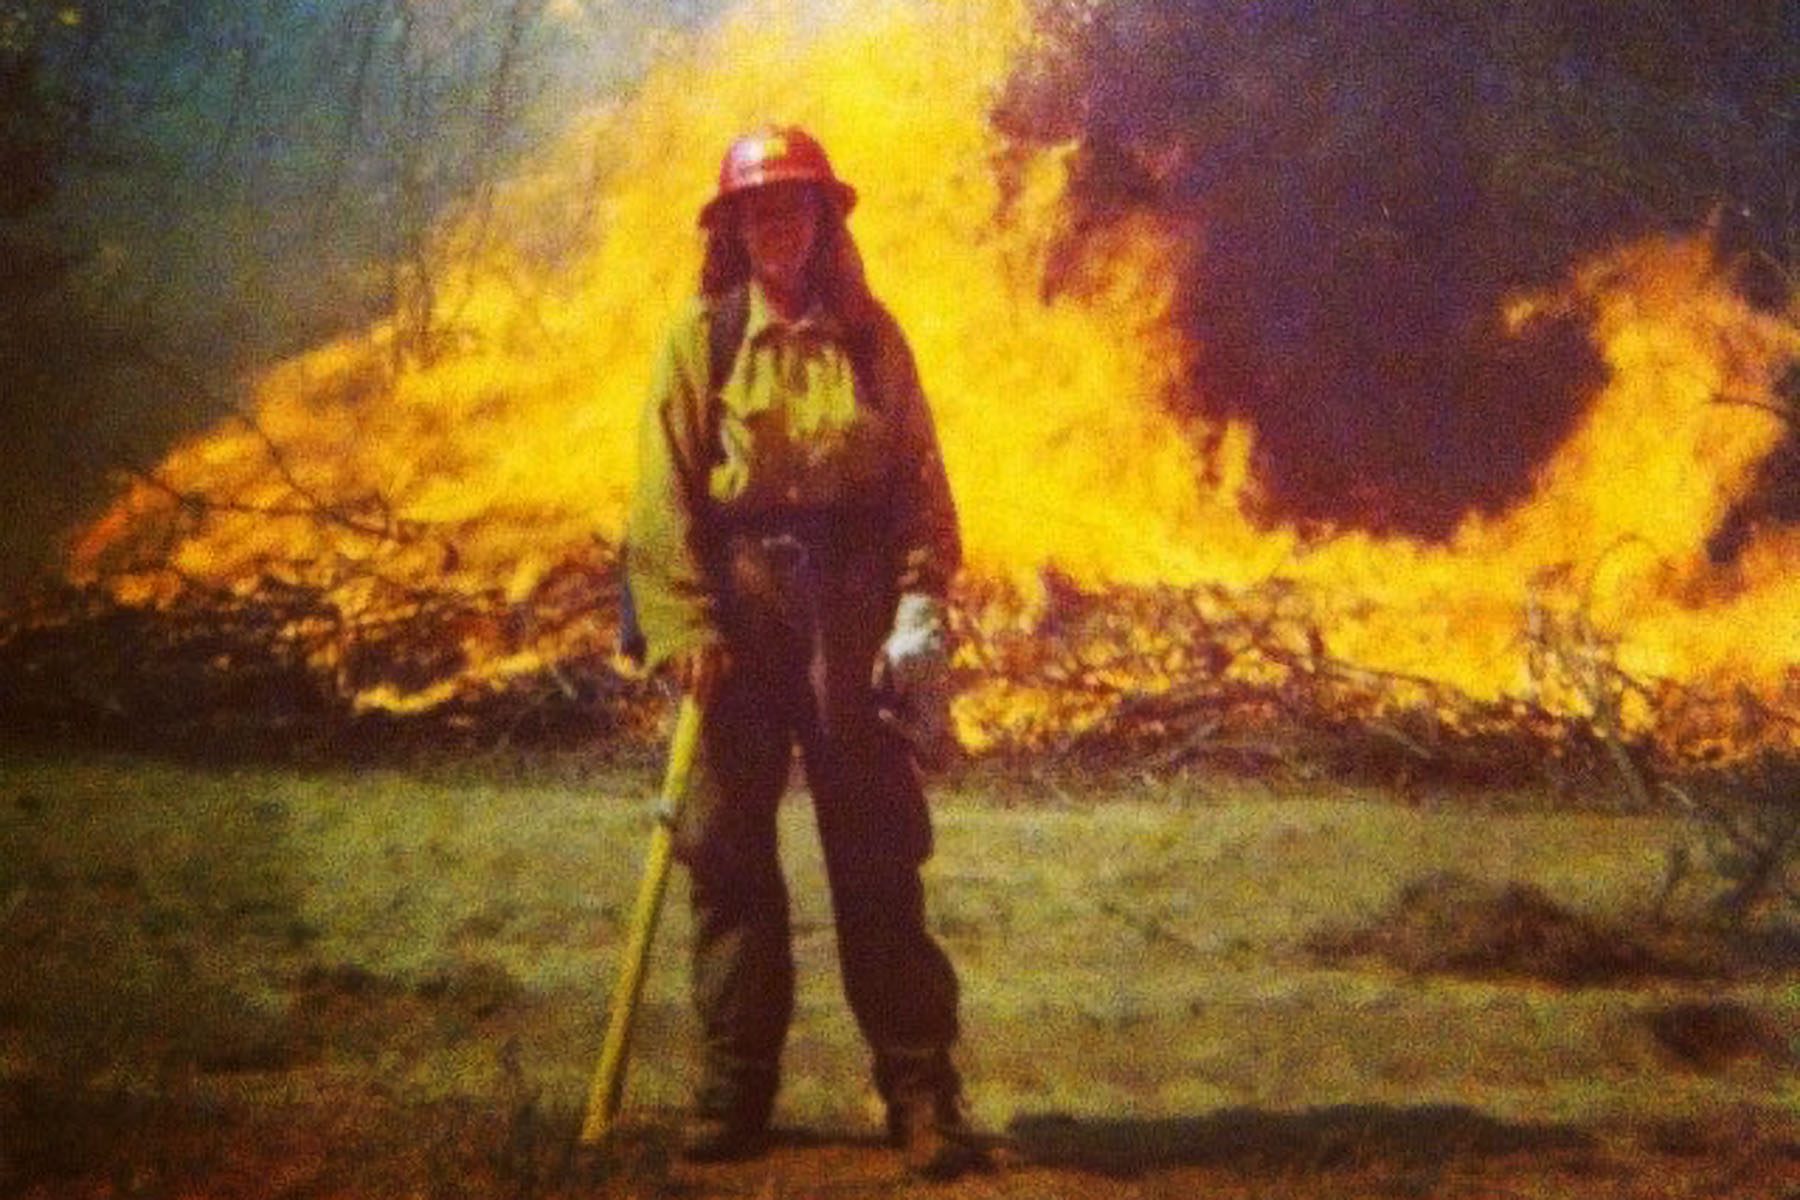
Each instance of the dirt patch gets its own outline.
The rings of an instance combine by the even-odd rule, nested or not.
[[[1295,1175],[1378,1167],[1401,1172],[1420,1169],[1453,1156],[1462,1160],[1497,1159],[1520,1154],[1557,1155],[1577,1165],[1592,1157],[1598,1143],[1591,1135],[1565,1127],[1508,1124],[1459,1107],[1441,1106],[1395,1109],[1366,1106],[1345,1106],[1288,1114],[1236,1109],[1203,1117],[1156,1120],[1080,1120],[1051,1116],[1015,1119],[1008,1132],[1022,1159],[1043,1165],[1074,1168],[1126,1179],[1173,1166],[1211,1166],[1249,1175]]]
[[[893,1152],[871,1137],[783,1128],[767,1154],[749,1162],[697,1168],[672,1159],[672,1114],[631,1123],[595,1151],[577,1146],[578,1113],[532,1102],[410,1101],[386,1089],[352,1088],[303,1103],[269,1106],[178,1096],[138,1097],[27,1079],[0,1085],[0,1110],[12,1156],[0,1155],[0,1194],[38,1196],[205,1195],[224,1200],[409,1195],[517,1200],[695,1200],[712,1197],[857,1200],[1182,1200],[1199,1195],[1221,1200],[1364,1200],[1373,1197],[1491,1200],[1497,1196],[1549,1195],[1664,1200],[1670,1196],[1728,1195],[1745,1200],[1789,1200],[1800,1181],[1794,1146],[1757,1130],[1690,1124],[1673,1142],[1649,1136],[1623,1138],[1551,1125],[1512,1125],[1459,1108],[1334,1108],[1305,1113],[1234,1111],[1203,1118],[1146,1121],[1021,1117],[995,1144],[987,1166],[950,1182],[908,1180]]]
[[[470,1038],[488,1023],[528,1004],[526,989],[511,973],[497,963],[478,961],[447,966],[414,983],[350,963],[307,968],[294,982],[286,1035],[300,1061],[311,1062],[330,1052],[373,1061],[402,1043],[418,1052]]]
[[[1660,978],[1689,978],[1715,973],[1718,968],[1694,953],[1659,944],[1656,935],[1612,927],[1567,910],[1534,885],[1519,883],[1493,884],[1453,872],[1434,872],[1406,885],[1387,909],[1361,928],[1328,928],[1308,939],[1307,950],[1324,962],[1373,958],[1410,973],[1486,977],[1517,977],[1568,986],[1586,986]]]
[[[1649,1014],[1644,1018],[1657,1042],[1680,1067],[1709,1074],[1741,1062],[1759,1062],[1782,1066],[1794,1057],[1786,1039],[1767,1016],[1734,1001],[1681,1003]]]
[[[518,1006],[525,999],[525,988],[515,977],[499,964],[488,962],[473,962],[443,969],[417,985],[415,992],[421,998],[443,1009],[475,1019],[484,1019]]]

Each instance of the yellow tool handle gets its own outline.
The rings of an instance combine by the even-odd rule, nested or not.
[[[597,1069],[591,1084],[580,1141],[584,1146],[599,1143],[611,1129],[620,1107],[630,1039],[647,971],[648,961],[672,862],[673,826],[685,796],[700,740],[700,704],[690,695],[681,699],[658,809],[658,823],[653,830],[618,979],[611,998],[608,1025]]]

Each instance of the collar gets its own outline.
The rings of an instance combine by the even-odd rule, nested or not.
[[[752,279],[748,285],[748,309],[745,330],[745,343],[753,342],[765,336],[782,336],[791,333],[817,333],[830,337],[839,334],[837,319],[816,300],[801,318],[792,320],[781,317],[772,307],[759,283]]]

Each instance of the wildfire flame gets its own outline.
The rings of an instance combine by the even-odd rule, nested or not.
[[[1706,545],[1786,431],[1772,400],[1780,376],[1800,355],[1800,326],[1737,299],[1704,237],[1646,242],[1577,268],[1560,294],[1519,297],[1507,317],[1520,325],[1547,311],[1585,313],[1610,377],[1524,501],[1496,516],[1470,515],[1443,543],[1263,525],[1251,518],[1253,429],[1183,425],[1164,403],[1191,353],[1169,319],[1182,240],[1146,217],[1091,235],[1083,286],[1045,295],[1045,270],[1066,230],[1064,152],[1020,153],[1000,143],[984,114],[1032,34],[1023,3],[862,1],[851,20],[826,20],[804,3],[751,0],[654,72],[628,106],[588,116],[493,206],[504,226],[444,228],[436,252],[454,268],[434,299],[431,354],[398,354],[408,332],[389,322],[285,362],[255,381],[251,422],[228,421],[178,449],[82,535],[71,570],[133,602],[163,602],[195,581],[239,589],[271,576],[330,587],[346,613],[375,602],[372,580],[490,592],[524,603],[563,564],[617,539],[634,468],[635,433],[654,345],[696,276],[699,242],[692,223],[731,136],[774,119],[814,129],[863,198],[851,221],[877,289],[910,334],[937,417],[974,574],[1031,586],[1046,564],[1079,583],[1257,586],[1283,580],[1305,594],[1332,657],[1496,698],[1527,686],[1531,622],[1578,617],[1631,674],[1689,682],[1725,681],[1771,695],[1793,687],[1800,643],[1800,530],[1760,528],[1727,564],[1711,561]],[[530,669],[558,647],[537,645],[511,655],[472,654],[487,673]],[[373,690],[372,703],[430,703],[443,692]],[[181,496],[215,502],[200,515]]]

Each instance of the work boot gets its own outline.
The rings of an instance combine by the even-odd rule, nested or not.
[[[691,1116],[683,1123],[678,1142],[678,1153],[683,1160],[694,1163],[719,1163],[745,1160],[759,1155],[767,1146],[768,1132],[766,1123],[735,1114],[698,1113]]]
[[[754,1157],[766,1148],[778,1073],[767,1066],[753,1066],[740,1063],[710,1070],[695,1095],[692,1112],[682,1124],[677,1144],[679,1157],[694,1164],[736,1161]]]
[[[982,1156],[972,1129],[967,1125],[955,1096],[911,1096],[897,1098],[890,1107],[888,1117],[889,1137],[900,1151],[907,1173],[922,1179],[947,1180],[980,1165]]]

